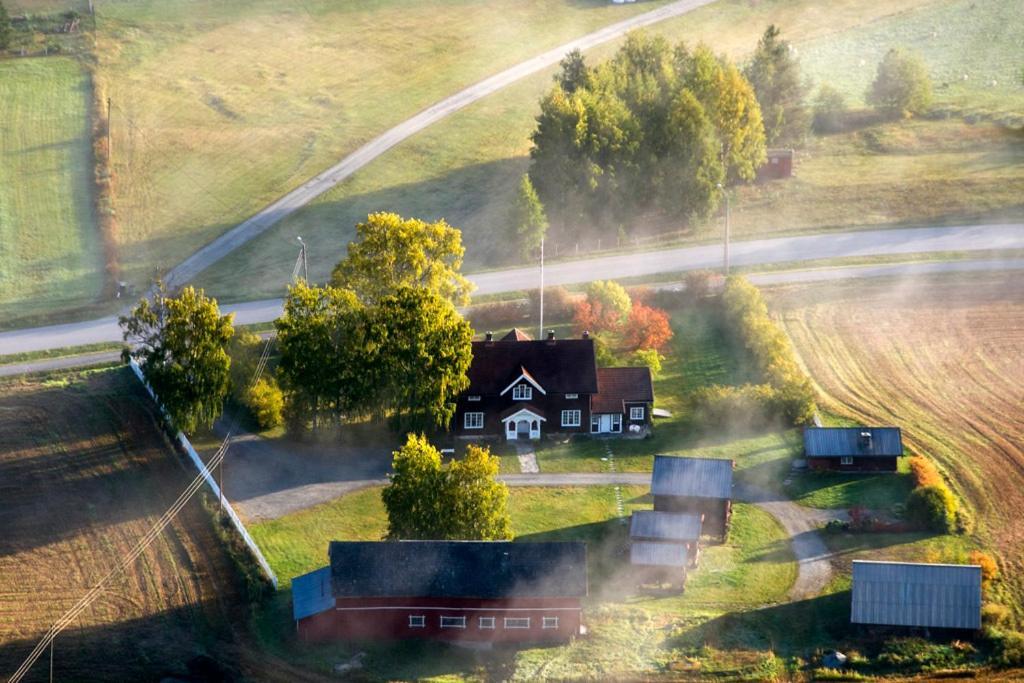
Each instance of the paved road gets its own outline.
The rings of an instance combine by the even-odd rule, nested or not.
[[[924,253],[932,252],[1024,249],[1024,224],[992,225],[863,231],[733,242],[733,265],[748,266],[833,258]],[[717,245],[666,249],[655,252],[604,257],[552,264],[546,268],[546,281],[548,285],[572,284],[590,281],[596,277],[613,279],[720,266],[721,250]],[[115,316],[96,320],[0,333],[0,355],[118,340],[121,339]],[[799,275],[788,273],[765,273],[752,276],[758,283],[898,275],[976,270],[1020,269],[1023,259],[991,260],[846,267],[802,271]],[[536,268],[519,268],[469,275],[481,295],[523,290],[538,279]],[[281,315],[281,300],[274,299],[226,305],[222,310],[236,313],[236,324],[249,324],[272,321]]]
[[[629,31],[685,14],[714,0],[679,0],[655,10],[621,21],[552,49],[475,84],[433,105],[375,138],[333,166],[202,248],[168,273],[164,280],[170,285],[178,285],[189,281],[199,273],[339,183],[396,145],[436,122],[463,108],[523,78],[556,64],[569,52],[575,49],[586,50],[617,38]]]

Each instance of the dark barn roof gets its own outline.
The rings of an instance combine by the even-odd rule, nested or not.
[[[643,367],[619,367],[617,368],[597,368],[597,375],[598,393],[593,397],[591,407],[592,413],[613,413],[624,412],[624,402],[642,402],[651,403],[654,399],[652,380],[649,368]]]
[[[596,393],[598,388],[596,363],[593,339],[561,339],[557,340],[472,342],[473,359],[468,374],[470,385],[465,393],[477,395],[498,395],[526,369],[546,392]]]
[[[804,448],[806,457],[890,457],[903,455],[903,449],[900,429],[895,427],[870,427],[836,428],[809,427],[804,430]],[[870,434],[870,439],[862,439],[861,432]]]
[[[630,547],[630,561],[632,565],[654,566],[685,567],[688,561],[688,550],[685,544],[681,543],[647,542],[633,542]]]
[[[981,628],[981,568],[975,565],[960,565],[862,561],[854,560],[853,567],[851,622],[865,624],[941,628],[976,629]]]
[[[733,461],[725,459],[692,458],[656,455],[653,468],[651,491],[654,496],[672,496],[715,499],[731,499]]]
[[[516,543],[500,541],[420,541],[336,542],[330,543],[331,582],[335,597],[449,597],[472,598],[549,597],[581,597],[587,595],[586,545],[581,542],[556,542]]]
[[[695,541],[700,539],[702,522],[700,515],[683,513],[673,513],[649,510],[641,510],[632,512],[630,527],[630,538],[635,539],[668,540],[675,541]]]

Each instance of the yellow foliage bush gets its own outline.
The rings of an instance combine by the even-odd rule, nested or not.
[[[914,478],[915,486],[922,487],[936,485],[944,485],[943,479],[932,461],[922,456],[913,456],[909,461],[912,474]]]

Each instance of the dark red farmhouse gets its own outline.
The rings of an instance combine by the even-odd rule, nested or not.
[[[898,458],[904,455],[900,428],[893,427],[871,427],[831,428],[812,427],[804,429],[804,452],[809,468],[816,470],[834,470],[846,472],[896,472],[898,468]]]
[[[493,643],[556,643],[570,640],[581,632],[581,601],[587,594],[586,545],[581,542],[516,543],[492,541],[385,541],[381,542],[331,542],[329,550],[330,565],[292,580],[293,612],[300,638],[308,641],[425,639]]]

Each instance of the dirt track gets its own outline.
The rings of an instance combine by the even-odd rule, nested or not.
[[[803,360],[836,411],[870,423],[901,425],[910,450],[933,456],[948,473],[951,485],[973,506],[981,529],[1006,561],[1004,572],[1019,596],[1024,595],[1024,527],[1019,520],[1024,508],[1024,283],[1013,274],[955,279],[917,279],[784,290],[773,295],[773,309],[779,312]]]

